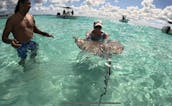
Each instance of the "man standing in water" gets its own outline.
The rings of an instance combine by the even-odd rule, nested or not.
[[[34,58],[37,54],[38,45],[36,42],[32,41],[31,41],[33,37],[33,33],[37,33],[43,36],[49,37],[53,37],[53,36],[45,32],[43,32],[36,27],[35,22],[35,21],[32,15],[28,13],[31,7],[31,1],[29,0],[18,0],[18,1],[17,5],[15,9],[15,13],[7,19],[6,25],[4,29],[2,37],[2,41],[5,43],[10,44],[17,50],[18,54],[21,59],[19,63],[20,65],[24,65],[26,57],[27,57],[27,51],[30,50],[31,52],[31,58]],[[15,39],[9,39],[9,34],[12,33],[14,38]]]

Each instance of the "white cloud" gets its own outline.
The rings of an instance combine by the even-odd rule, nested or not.
[[[0,7],[0,15],[1,13],[8,14],[13,12],[17,1],[15,0],[1,0]]]
[[[141,3],[142,7],[143,6],[142,10],[146,12],[149,12],[150,10],[155,8],[155,5],[153,5],[153,0],[143,0]]]
[[[89,6],[98,6],[105,3],[105,0],[87,0],[83,3]]]
[[[119,0],[112,0],[115,2],[119,2]]]
[[[113,6],[109,3],[106,4],[100,8],[101,11],[110,12],[116,12],[120,10],[120,7],[118,6]]]
[[[49,0],[49,2],[54,3],[59,3],[57,4],[61,3],[59,4],[64,3],[68,3],[80,1],[81,0]]]
[[[34,0],[36,4],[37,3],[42,3],[44,1],[42,0]]]
[[[1,1],[0,8],[1,10],[1,8],[5,8],[6,6],[6,1]]]
[[[162,11],[160,15],[162,19],[166,20],[169,21],[167,20],[171,21],[172,21],[172,6],[169,6],[167,7]]]
[[[105,2],[108,0],[85,0],[80,4],[83,4],[79,7],[73,7],[76,16],[77,15],[94,16],[109,17],[117,20],[121,18],[121,15],[126,15],[129,19],[134,20],[143,20],[141,19],[148,20],[161,19],[168,20],[172,20],[172,6],[167,7],[164,9],[163,10],[156,8],[154,4],[153,5],[153,0],[143,0],[140,4],[144,7],[142,8],[138,8],[137,6],[133,7],[133,6],[128,7],[125,9],[123,9],[117,6],[112,5],[108,2]],[[31,8],[31,12],[33,13],[37,13],[46,14],[46,13],[51,14],[55,14],[60,11],[62,11],[62,7],[61,9],[60,6],[66,6],[65,3],[78,2],[81,0],[34,0],[35,5]],[[15,7],[17,2],[17,0],[1,0],[0,7],[0,14],[9,13],[13,13]],[[119,2],[121,0],[112,0],[115,2]],[[48,2],[48,7],[44,4],[47,4]],[[101,6],[100,7],[100,8],[97,7]]]
[[[97,16],[98,10],[95,9],[87,5],[83,5],[79,7],[74,8],[77,10],[76,12],[81,15],[93,16]]]

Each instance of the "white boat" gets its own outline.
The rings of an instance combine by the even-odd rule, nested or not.
[[[128,23],[129,19],[127,19],[125,15],[122,15],[122,19],[118,20],[121,22]]]
[[[72,7],[63,7],[62,6],[63,10],[62,12],[57,12],[57,16],[56,14],[57,18],[71,19],[74,19],[78,17],[76,16],[74,16],[74,9],[73,11]]]
[[[172,30],[170,26],[163,26],[161,30],[162,32],[167,34],[172,35]]]

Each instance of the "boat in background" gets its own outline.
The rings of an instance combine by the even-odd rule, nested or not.
[[[118,20],[121,22],[128,23],[129,19],[127,19],[125,15],[122,15],[122,19]]]
[[[63,11],[61,12],[57,12],[57,16],[56,14],[57,18],[71,19],[76,19],[77,17],[78,16],[74,16],[74,11],[72,7],[64,6],[66,7],[62,7],[63,9]]]
[[[12,16],[12,13],[8,13],[5,11],[0,11],[0,18],[6,18],[10,16],[11,14]]]
[[[8,14],[2,14],[4,15],[0,15],[0,18],[6,18],[10,15]]]
[[[171,19],[167,19],[167,22],[170,24],[172,24],[172,20]]]
[[[161,30],[162,32],[167,34],[172,35],[172,30],[170,26],[163,26]]]

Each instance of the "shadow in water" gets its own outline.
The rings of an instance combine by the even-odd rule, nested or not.
[[[10,91],[14,89],[12,89],[15,85],[16,87],[16,81],[13,79],[9,79],[5,81],[0,83],[0,87],[1,85],[0,90],[0,106],[11,106],[16,103],[19,99],[19,95],[17,94],[12,93],[14,94],[11,93],[10,95]]]
[[[93,104],[87,104],[92,102],[96,102],[98,103],[100,95],[103,91],[104,83],[104,76],[106,71],[106,67],[103,63],[105,62],[100,58],[92,55],[90,56],[85,56],[81,53],[77,56],[80,58],[78,62],[73,63],[73,70],[74,74],[77,78],[78,79],[74,81],[75,85],[70,85],[68,89],[75,89],[76,92],[65,96],[66,100],[67,101],[60,102],[62,103],[58,106],[76,106],[75,102],[76,103],[84,103],[82,104],[77,104],[77,106],[93,106]],[[102,60],[102,64],[98,64],[100,60],[101,62]],[[94,106],[96,105],[97,106],[99,104],[94,104]],[[81,58],[80,56],[81,54]]]
[[[33,97],[29,97],[30,94],[34,94],[32,92],[33,89],[28,89],[31,88],[29,83],[36,79],[39,74],[39,72],[36,72],[38,67],[39,67],[39,64],[34,63],[30,62],[27,62],[25,65],[25,67],[19,66],[17,65],[13,67],[14,66],[11,66],[7,67],[6,71],[8,71],[8,75],[9,75],[8,79],[4,79],[5,81],[0,82],[0,106],[16,106],[20,104],[20,105],[24,105],[24,102],[26,102],[26,101],[22,101],[27,98],[29,98],[28,99]],[[37,84],[37,87],[40,86],[38,82]],[[7,70],[11,68],[14,70]]]

